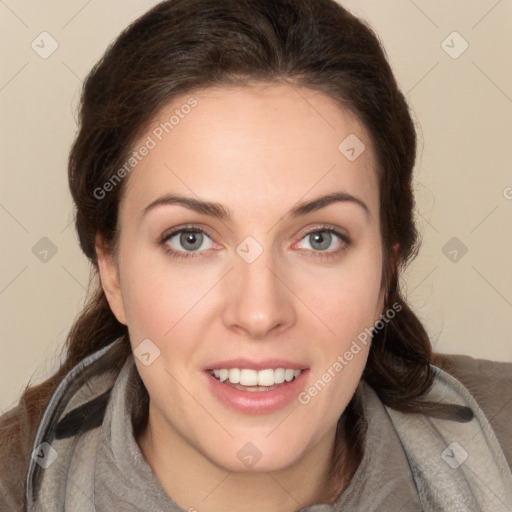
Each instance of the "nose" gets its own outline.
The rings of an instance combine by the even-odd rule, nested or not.
[[[266,250],[254,261],[249,263],[235,254],[234,268],[229,274],[229,278],[225,284],[226,301],[223,313],[223,320],[226,327],[230,330],[242,332],[249,338],[256,340],[262,340],[282,332],[291,327],[296,319],[296,311],[294,305],[292,292],[286,285],[286,275],[275,267],[271,250]]]

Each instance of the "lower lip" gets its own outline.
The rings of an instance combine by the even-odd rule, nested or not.
[[[236,389],[219,381],[213,376],[209,372],[205,372],[210,388],[213,393],[222,403],[239,412],[250,414],[262,414],[274,412],[284,407],[292,402],[300,393],[305,385],[307,370],[303,370],[300,375],[291,382],[281,385],[277,389],[266,391],[244,391]]]

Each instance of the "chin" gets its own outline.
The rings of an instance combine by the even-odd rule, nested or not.
[[[237,473],[252,473],[275,472],[287,469],[297,463],[305,454],[304,447],[307,443],[297,441],[296,446],[282,439],[277,439],[273,442],[263,439],[250,441],[248,437],[243,440],[237,440],[228,446],[221,447],[217,453],[204,453],[211,463],[224,470]]]

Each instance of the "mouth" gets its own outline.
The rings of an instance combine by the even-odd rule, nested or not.
[[[259,392],[272,391],[297,379],[302,373],[303,369],[280,368],[269,368],[260,370],[256,370],[247,368],[225,368],[208,370],[209,374],[220,382],[237,390],[251,392]]]
[[[273,364],[270,361],[256,365],[246,361],[239,361],[239,367],[232,367],[233,362],[227,367],[222,364],[216,364],[214,368],[205,369],[204,374],[209,384],[208,388],[215,399],[229,408],[239,413],[260,415],[275,412],[296,402],[298,396],[306,386],[308,379],[309,368],[305,367],[301,368],[294,364],[281,361]],[[250,364],[254,368],[247,368]]]

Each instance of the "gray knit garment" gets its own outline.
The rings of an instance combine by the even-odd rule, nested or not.
[[[185,508],[180,507],[167,494],[146,462],[134,437],[131,419],[130,380],[131,372],[135,371],[133,358],[129,357],[115,384],[100,432],[97,456],[94,472],[94,502],[96,511],[118,511],[185,512],[192,507],[201,512],[201,504],[182,504]],[[421,512],[421,507],[413,476],[403,448],[387,412],[371,387],[361,381],[356,392],[361,394],[364,416],[369,425],[364,445],[364,457],[352,480],[334,503],[297,507],[300,512],[323,512],[346,511]]]

